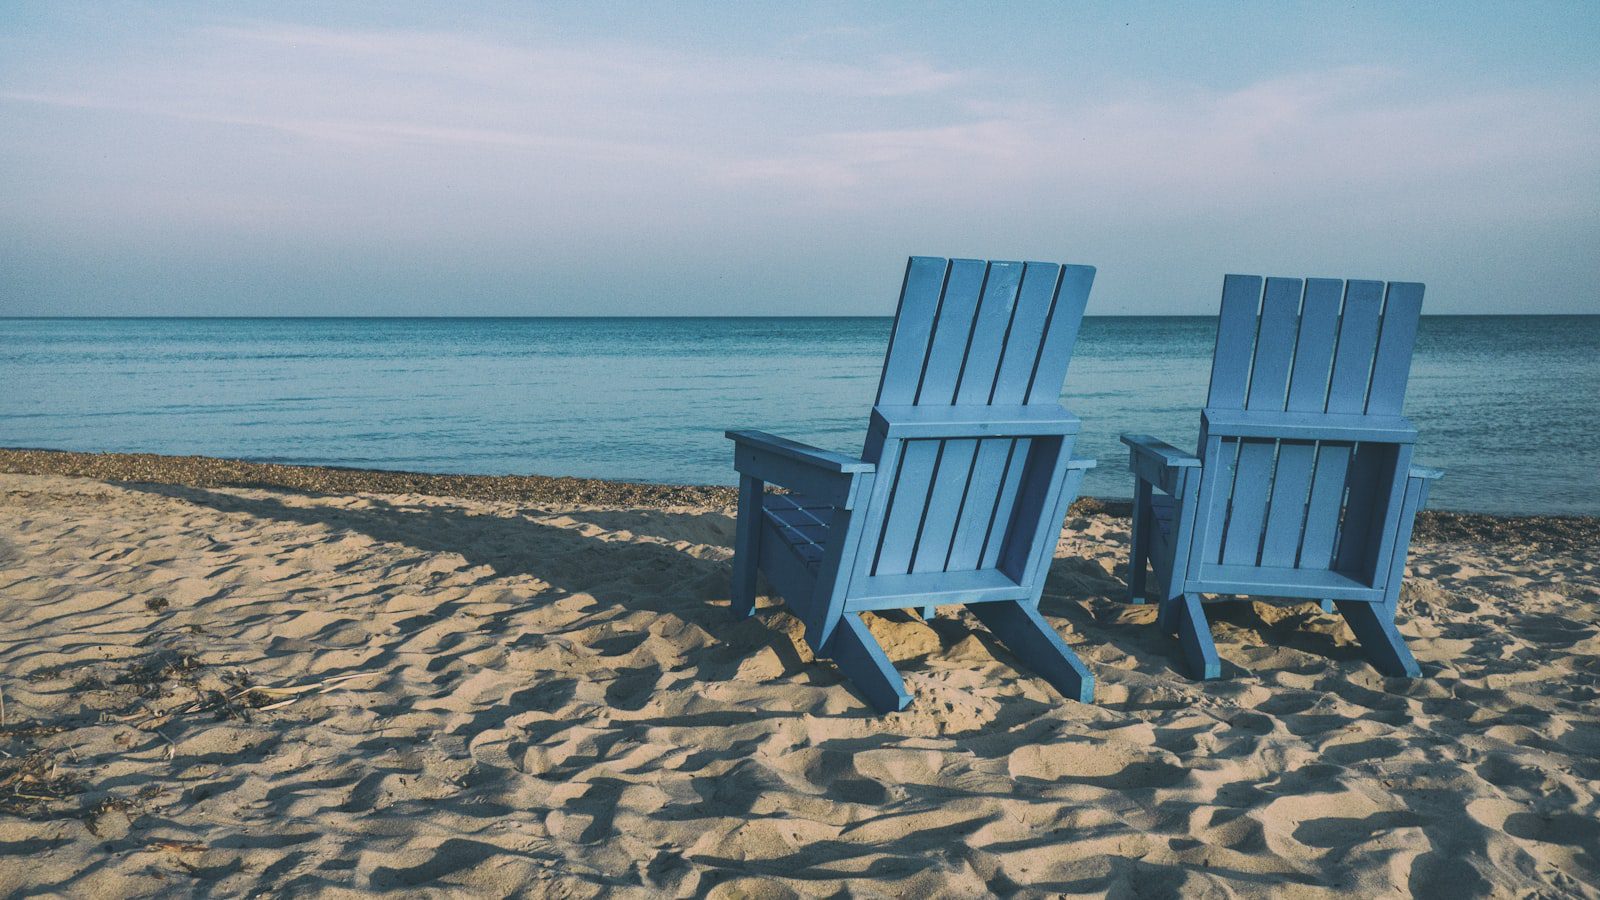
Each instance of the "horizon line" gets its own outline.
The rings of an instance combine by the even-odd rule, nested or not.
[[[667,315],[579,315],[567,314],[531,315],[437,315],[415,314],[371,315],[27,315],[0,315],[0,321],[151,320],[320,320],[337,321],[360,320],[491,320],[555,319],[576,320],[687,320],[704,319],[785,320],[894,319],[894,313],[875,315],[786,314],[782,315],[723,315],[701,314]],[[1600,312],[1510,312],[1504,313],[1423,313],[1421,318],[1505,318],[1528,317],[1600,317]],[[1085,313],[1083,318],[1215,318],[1215,313]]]

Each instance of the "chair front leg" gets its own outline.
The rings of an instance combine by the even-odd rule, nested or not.
[[[732,610],[738,618],[748,617],[754,611],[759,559],[759,549],[764,482],[749,475],[741,475],[738,508],[732,586]]]
[[[1128,573],[1129,603],[1142,604],[1146,602],[1147,567],[1150,545],[1148,530],[1151,519],[1150,505],[1152,494],[1151,485],[1136,474],[1132,513],[1129,569]]]

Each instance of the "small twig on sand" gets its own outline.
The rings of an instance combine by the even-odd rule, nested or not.
[[[155,709],[144,709],[125,715],[104,715],[107,719],[161,732],[152,724],[163,719],[173,719],[193,713],[220,709],[237,717],[245,715],[251,710],[269,711],[286,707],[312,692],[326,694],[338,689],[339,685],[354,679],[382,674],[377,672],[351,672],[309,683],[290,687],[240,686],[230,693],[207,689],[201,697],[185,706],[165,710]]]
[[[156,735],[164,740],[169,746],[167,753],[167,759],[171,760],[175,758],[176,750],[176,744],[157,728],[152,730]]]
[[[305,695],[314,691],[323,694],[329,693],[341,683],[357,678],[379,674],[371,672],[353,672],[306,684],[290,687],[249,686],[242,688],[225,698],[225,702],[231,703],[242,698],[253,698],[256,703],[267,700],[276,701],[253,707],[261,711],[274,710],[290,705]]]
[[[230,701],[247,694],[254,693],[269,697],[293,697],[316,690],[322,693],[326,693],[339,683],[364,676],[378,674],[371,672],[355,672],[329,678],[321,681],[290,687],[251,686],[243,688],[229,697]]]
[[[201,853],[206,852],[210,849],[205,845],[168,840],[157,840],[147,844],[147,849],[181,853]]]
[[[0,728],[5,728],[7,725],[7,717],[4,690],[0,687]]]

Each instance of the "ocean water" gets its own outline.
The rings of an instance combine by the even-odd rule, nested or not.
[[[0,446],[214,455],[265,461],[476,474],[530,473],[685,483],[734,483],[727,427],[757,427],[840,451],[858,453],[891,322],[876,318],[467,318],[463,319],[0,319]],[[1448,470],[1431,496],[1433,508],[1509,513],[1600,513],[1600,316],[1424,317],[1405,410],[1422,432],[1416,460]],[[1086,318],[1063,397],[1085,422],[1075,453],[1100,459],[1083,488],[1088,495],[1125,498],[1132,488],[1119,432],[1144,432],[1192,448],[1208,377],[1215,321],[1208,317],[1130,318]]]

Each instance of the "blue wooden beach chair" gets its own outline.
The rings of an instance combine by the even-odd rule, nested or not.
[[[1124,435],[1135,480],[1129,585],[1132,602],[1159,601],[1159,627],[1177,635],[1195,678],[1217,678],[1221,668],[1202,606],[1201,594],[1314,599],[1342,612],[1374,668],[1387,675],[1417,677],[1420,669],[1393,625],[1413,521],[1438,470],[1411,465],[1416,429],[1401,414],[1424,288],[1414,283],[1273,278],[1229,274],[1225,281],[1208,398],[1202,414],[1197,456],[1144,435]],[[1155,581],[1147,583],[1147,560]]]
[[[1094,273],[1093,267],[918,257],[910,259],[862,456],[859,460],[755,431],[730,431],[740,483],[733,593],[736,614],[752,614],[759,570],[805,627],[805,638],[819,657],[831,657],[877,710],[901,710],[911,701],[902,681],[860,617],[864,611],[915,607],[930,617],[937,605],[962,603],[1017,656],[1069,698],[1092,701],[1093,677],[1036,610],[1068,507],[1090,462],[1069,456],[1080,422],[1058,402]],[[768,484],[787,488],[787,493],[766,492]]]

